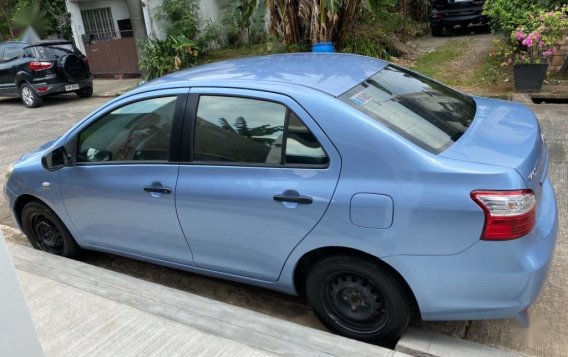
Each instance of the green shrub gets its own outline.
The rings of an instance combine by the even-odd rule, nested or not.
[[[185,35],[188,38],[195,38],[198,33],[199,27],[198,8],[198,2],[195,0],[163,0],[161,5],[158,9],[157,17],[167,23],[166,31],[168,35],[175,36]]]
[[[172,36],[168,36],[166,40],[148,39],[141,42],[141,57],[139,62],[140,68],[143,72],[146,80],[151,80],[175,71],[195,65],[199,53],[195,43],[184,36],[181,35],[176,37]]]
[[[543,10],[550,10],[565,4],[567,0],[486,0],[484,13],[491,18],[492,27],[494,31],[503,33],[507,35],[520,26],[525,26],[529,25],[531,15],[535,14]]]
[[[370,25],[358,25],[360,26],[353,27],[347,34],[342,52],[358,54],[371,57],[381,58],[386,60],[390,59],[391,55],[398,56],[398,53],[392,53],[392,51],[386,43],[386,35],[379,29]]]

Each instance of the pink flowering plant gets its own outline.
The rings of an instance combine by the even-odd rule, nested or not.
[[[507,57],[508,57],[506,64],[535,64],[548,63],[549,59],[555,54],[557,45],[568,35],[568,5],[567,5],[552,11],[529,15],[529,20],[527,24],[518,28],[511,35],[511,39],[512,47]]]

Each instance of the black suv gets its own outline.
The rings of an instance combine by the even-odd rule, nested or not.
[[[433,36],[441,36],[445,28],[451,29],[458,25],[462,27],[466,27],[470,25],[485,25],[489,24],[489,18],[483,15],[483,9],[485,0],[432,0],[432,12],[430,18],[431,28]]]
[[[92,77],[87,59],[70,41],[42,41],[32,44],[15,41],[0,43],[0,96],[13,96],[20,97],[25,105],[31,109],[40,105],[44,96],[73,92],[82,98],[91,97],[93,90]]]

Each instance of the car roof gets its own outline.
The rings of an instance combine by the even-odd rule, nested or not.
[[[17,45],[21,46],[24,44],[20,41],[8,41],[0,43],[0,46],[11,45]]]
[[[12,45],[16,45],[20,47],[29,47],[45,45],[67,44],[72,44],[71,42],[67,40],[63,40],[59,39],[60,40],[42,40],[32,43],[34,44],[27,43],[20,41],[8,41],[0,43],[0,47],[3,46],[8,45],[8,46]]]
[[[164,84],[172,82],[199,82],[201,85],[208,82],[212,85],[224,82],[244,81],[258,83],[277,83],[281,86],[292,85],[299,85],[315,89],[336,97],[348,91],[386,66],[387,62],[368,57],[348,54],[312,53],[296,53],[244,58],[219,62],[184,70],[167,75],[147,84]]]

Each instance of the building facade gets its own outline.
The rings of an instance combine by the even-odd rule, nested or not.
[[[136,41],[146,37],[164,39],[166,36],[164,22],[158,17],[158,10],[163,0],[66,0],[66,6],[71,19],[71,23],[75,44],[80,51],[88,56],[93,74],[101,76],[105,75],[110,76],[138,75],[138,53]],[[231,1],[225,0],[199,0],[199,19],[203,25],[209,23],[220,24],[222,20],[222,9],[226,8]],[[143,17],[143,21],[139,21],[139,17]],[[142,16],[137,16],[138,11]]]

